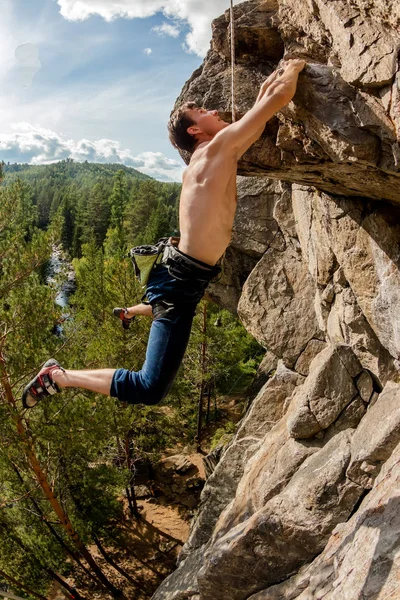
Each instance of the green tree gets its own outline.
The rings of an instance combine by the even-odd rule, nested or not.
[[[40,492],[40,500],[46,504],[42,514],[57,516],[64,534],[85,559],[98,580],[111,591],[115,597],[122,597],[119,591],[110,583],[88,550],[58,497],[56,487],[50,480],[51,464],[44,468],[41,463],[50,447],[33,436],[35,413],[31,422],[27,424],[17,403],[17,393],[32,371],[36,371],[43,355],[47,357],[55,352],[61,341],[50,332],[57,313],[50,288],[43,284],[36,270],[49,258],[56,232],[54,227],[45,232],[35,229],[35,209],[29,206],[29,196],[27,188],[17,180],[10,188],[0,190],[0,285],[2,301],[0,305],[0,393],[2,417],[0,421],[1,450],[5,453],[3,464],[14,466],[14,476],[7,471],[4,494],[5,502],[4,509],[11,507],[0,535],[10,537],[9,530],[11,526],[14,541],[30,556],[29,546],[35,541],[34,559],[49,572],[60,566],[60,554],[52,550],[53,539],[45,538],[39,529],[42,524],[34,528],[24,518],[16,519],[15,515],[21,506],[19,486],[26,486],[30,494]],[[9,563],[2,565],[0,555],[0,567],[6,574]],[[22,475],[16,479],[16,471]]]
[[[123,170],[119,170],[115,175],[112,193],[110,198],[111,216],[111,224],[117,231],[118,236],[120,240],[120,244],[121,248],[125,248],[124,221],[125,210],[128,198],[127,185],[125,172]]]
[[[114,206],[113,222],[115,218],[115,213],[123,209],[123,200],[120,207],[116,199],[120,192],[120,181],[114,185],[119,189],[118,193],[114,190],[111,199],[111,206],[107,195],[107,191],[101,183],[96,183],[90,191],[85,209],[81,219],[82,225],[82,235],[81,237],[82,243],[87,243],[93,235],[97,245],[100,248],[105,239],[107,230],[109,226],[112,208]],[[122,219],[117,229],[119,231],[122,226]],[[115,200],[116,204],[112,204]]]

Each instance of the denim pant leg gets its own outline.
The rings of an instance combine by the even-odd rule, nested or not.
[[[172,385],[182,361],[189,340],[196,304],[180,305],[166,315],[153,321],[150,331],[145,361],[141,370],[137,372],[121,369],[116,370],[112,381],[110,395],[130,404],[142,404],[153,405],[158,403],[166,396]]]

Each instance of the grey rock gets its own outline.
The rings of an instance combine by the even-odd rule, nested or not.
[[[310,364],[319,353],[326,347],[326,343],[320,340],[314,339],[309,341],[304,351],[300,355],[296,362],[295,366],[295,370],[303,376],[307,376],[309,373]]]
[[[304,384],[296,393],[293,399],[293,404],[295,408],[291,413],[288,419],[288,425],[290,436],[297,438],[308,438],[331,425],[343,410],[357,394],[357,390],[352,379],[362,368],[349,346],[330,346],[320,352],[311,364],[310,373]]]
[[[253,105],[260,84],[278,63],[284,52],[307,58],[307,67],[300,75],[298,90],[292,103],[268,122],[263,136],[243,157],[239,166],[240,174],[248,176],[260,175],[308,186],[314,186],[329,193],[400,201],[398,162],[398,132],[397,87],[391,87],[390,115],[375,90],[391,86],[397,74],[396,62],[398,34],[391,24],[383,28],[363,9],[348,5],[344,0],[316,0],[312,5],[300,3],[295,0],[283,0],[274,3],[251,0],[234,8],[239,22],[236,39],[236,95],[238,116],[243,115]],[[214,43],[205,61],[186,84],[176,103],[191,100],[218,110],[227,119],[230,115],[230,67],[227,50],[228,14],[214,22],[213,39],[225,41]]]
[[[137,499],[147,498],[152,496],[153,495],[151,491],[147,486],[143,485],[138,485],[134,487],[135,491],[135,495]]]
[[[400,509],[398,493],[400,482],[400,472],[398,466],[400,459],[400,446],[397,446],[392,455],[384,465],[373,487],[349,521],[338,525],[334,530],[324,550],[312,563],[301,568],[299,572],[282,583],[268,587],[257,593],[250,596],[249,600],[309,600],[320,598],[327,600],[360,600],[360,598],[397,598],[400,573],[398,558],[398,541],[400,537]]]
[[[370,489],[376,476],[379,472],[382,465],[390,456],[393,450],[400,441],[400,385],[393,382],[388,382],[377,400],[364,417],[354,436],[352,444],[352,457],[347,474],[349,478],[366,488]]]
[[[345,472],[350,459],[350,436],[348,432],[342,432],[322,449],[308,458],[283,491],[247,520],[233,528],[206,551],[204,564],[198,576],[201,599],[208,600],[218,598],[222,600],[243,600],[256,591],[283,579],[323,549],[334,527],[348,517],[362,491],[361,487],[346,479]]]
[[[352,206],[346,200],[335,200],[346,211],[341,219],[331,219],[331,244],[337,258],[343,269],[359,307],[382,346],[388,350],[396,359],[400,351],[400,336],[398,326],[398,312],[400,304],[399,290],[400,286],[400,252],[397,241],[400,234],[400,213],[393,207],[383,207],[364,217],[361,206],[356,204]]]
[[[243,476],[238,486],[235,498],[222,513],[217,523],[210,544],[211,548],[221,536],[222,537],[240,523],[248,520],[251,516],[264,507],[267,502],[282,491],[305,460],[320,449],[321,444],[317,442],[299,442],[288,437],[284,418],[265,438],[258,451],[251,459],[247,465]]]
[[[206,479],[208,479],[215,469],[221,457],[222,452],[224,447],[224,443],[219,443],[207,456],[203,458],[203,462],[205,471]]]
[[[296,227],[302,251],[303,259],[307,262],[310,273],[316,283],[325,286],[330,282],[336,267],[336,260],[330,244],[329,233],[325,225],[326,216],[321,205],[319,192],[308,187],[293,185],[292,190],[292,195],[293,211],[296,221]],[[331,300],[333,300],[333,294]]]
[[[238,483],[242,477],[246,466],[250,458],[255,454],[263,439],[283,415],[287,407],[286,401],[293,391],[304,380],[301,376],[285,368],[281,363],[275,374],[262,389],[253,402],[249,411],[241,423],[234,437],[225,449],[214,471],[207,480],[202,492],[199,510],[192,524],[190,535],[181,552],[180,559],[185,557],[196,548],[204,545],[209,541],[216,523],[223,509],[231,502],[235,495]]]
[[[238,203],[233,228],[232,246],[244,253],[259,258],[271,247],[281,250],[286,246],[278,224],[274,216],[275,205],[284,194],[290,198],[290,187],[282,183],[264,178],[238,177],[237,182]]]
[[[256,375],[250,387],[248,392],[250,397],[254,397],[261,389],[273,375],[276,370],[279,361],[278,357],[271,352],[267,351],[258,367]]]
[[[293,365],[304,348],[311,339],[318,337],[319,329],[313,306],[313,302],[315,286],[308,272],[307,265],[302,260],[295,248],[289,245],[283,253],[270,248],[264,255],[247,279],[242,292],[238,307],[238,313],[246,328],[263,345],[270,350],[277,356],[284,359],[289,366]]]
[[[356,378],[356,386],[362,399],[367,403],[370,401],[371,396],[373,392],[373,379],[368,371],[364,371]]]
[[[167,577],[156,591],[151,600],[194,600],[199,592],[196,575],[202,563],[203,557],[203,549],[200,549],[192,553],[186,560],[181,562],[177,570]]]
[[[369,402],[369,406],[370,408],[375,404],[379,397],[379,393],[374,391]]]
[[[263,388],[253,402],[251,408],[239,427],[236,436],[236,440],[254,437],[261,440],[284,415],[288,409],[288,405],[287,401],[291,396],[294,390],[303,383],[304,379],[301,375],[285,367],[282,361],[279,361],[275,374]]]

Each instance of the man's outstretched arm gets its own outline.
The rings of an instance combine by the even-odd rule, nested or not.
[[[304,68],[305,60],[294,59],[273,73],[269,77],[262,85],[254,106],[238,121],[218,133],[210,144],[216,144],[221,145],[221,149],[228,148],[236,154],[238,160],[246,151],[261,135],[268,120],[291,101],[296,91],[298,76],[299,72]]]

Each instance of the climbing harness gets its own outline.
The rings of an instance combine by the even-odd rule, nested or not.
[[[234,21],[233,0],[230,0],[230,27],[231,49],[231,101],[232,119],[232,123],[236,121],[235,95],[235,32]]]
[[[192,280],[208,282],[219,274],[222,269],[218,266],[213,267],[186,255],[178,249],[179,238],[175,237],[161,238],[156,244],[139,246],[133,248],[128,252],[132,260],[136,276],[143,289],[146,288],[152,271],[158,264],[162,264],[166,266],[171,276],[179,280]]]
[[[221,269],[218,265],[212,266],[185,254],[178,249],[177,245],[168,243],[163,253],[162,262],[167,268],[169,273],[174,279],[186,281],[192,280],[206,284],[217,277],[221,271]]]

